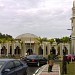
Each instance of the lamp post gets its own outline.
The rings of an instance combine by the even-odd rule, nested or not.
[[[30,39],[30,50],[31,48],[31,37]]]

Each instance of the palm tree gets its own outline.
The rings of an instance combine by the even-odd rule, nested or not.
[[[43,38],[39,37],[38,39],[37,37],[38,43],[40,46],[39,45],[39,50],[38,54],[43,54],[42,44],[43,42]]]
[[[60,54],[60,45],[59,44],[61,43],[61,39],[57,38],[55,38],[55,40],[57,44],[57,50],[59,56]]]
[[[48,42],[50,42],[51,46],[52,46],[53,42],[55,42],[55,40],[53,39],[49,39]]]
[[[61,40],[59,38],[55,38],[55,40],[57,44],[57,45],[61,43]]]
[[[38,43],[38,44],[42,45],[43,39],[44,38],[39,37],[38,39],[37,37]]]
[[[70,42],[70,38],[66,36],[66,37],[61,38],[61,41],[64,43],[69,43]]]

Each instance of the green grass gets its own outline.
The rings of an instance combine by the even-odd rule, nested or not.
[[[60,74],[63,75],[75,75],[75,62],[69,62],[71,63],[67,64],[67,74]],[[61,71],[62,71],[62,62],[59,62]]]

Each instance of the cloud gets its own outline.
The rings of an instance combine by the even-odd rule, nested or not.
[[[55,0],[57,1],[53,0],[37,0],[39,1],[35,0],[0,0],[0,29],[1,27],[0,32],[11,34],[14,37],[18,36],[19,34],[26,33],[31,32],[29,33],[34,33],[36,35],[41,36],[54,37],[58,36],[57,37],[68,35],[70,35],[70,31],[67,31],[67,29],[71,27],[70,20],[70,19],[72,15],[72,11],[73,1],[71,0]],[[64,33],[65,31],[65,35]]]

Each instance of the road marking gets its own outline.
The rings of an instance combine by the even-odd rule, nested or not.
[[[37,75],[41,74],[43,70],[48,66],[46,65],[45,65],[40,68],[36,70],[36,72],[32,75]]]

